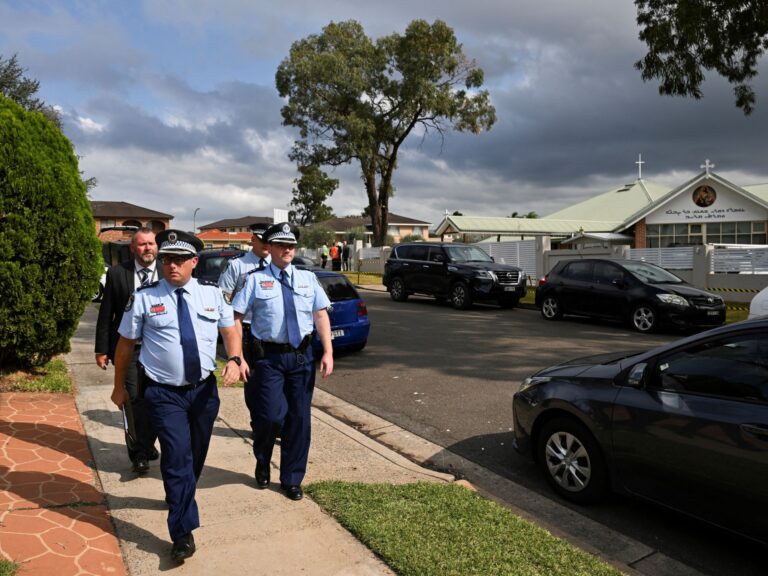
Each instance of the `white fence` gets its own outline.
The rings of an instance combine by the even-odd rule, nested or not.
[[[669,248],[660,248],[630,249],[628,252],[629,259],[652,263],[667,269],[680,270],[691,270],[694,266],[694,253],[695,247],[673,247]]]
[[[536,240],[522,240],[520,241],[509,241],[493,243],[481,243],[475,244],[493,257],[496,262],[521,268],[530,282],[535,281],[538,277],[536,250]]]

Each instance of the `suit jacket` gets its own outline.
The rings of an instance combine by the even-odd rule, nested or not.
[[[119,336],[118,329],[128,301],[134,290],[134,280],[135,268],[134,259],[113,266],[108,269],[103,297],[100,307],[96,328],[95,353],[100,354],[107,354],[110,359],[114,361],[114,355]],[[159,261],[157,267],[158,278],[162,277]]]

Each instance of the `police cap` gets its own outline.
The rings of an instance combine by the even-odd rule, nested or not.
[[[268,223],[257,222],[259,223],[252,223],[249,227],[253,235],[262,240],[263,240],[263,236],[266,231],[271,225]]]
[[[192,234],[180,230],[168,229],[160,232],[156,235],[156,242],[159,247],[158,254],[190,255],[194,256],[205,247],[203,242]]]
[[[295,225],[288,222],[282,222],[273,225],[264,232],[262,239],[264,242],[269,244],[274,243],[297,244],[300,234],[298,229]]]

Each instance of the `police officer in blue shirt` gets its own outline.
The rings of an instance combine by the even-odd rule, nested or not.
[[[329,317],[327,312],[330,302],[313,272],[296,268],[291,264],[300,232],[294,225],[284,222],[272,226],[264,234],[263,239],[268,244],[272,260],[264,269],[249,274],[244,289],[238,293],[233,301],[236,322],[241,323],[247,311],[252,313],[251,331],[264,350],[264,357],[254,361],[250,369],[250,379],[260,384],[247,388],[254,397],[250,398],[251,415],[256,463],[255,477],[258,489],[268,488],[270,480],[270,463],[277,433],[281,435],[280,480],[281,491],[293,501],[303,498],[301,483],[305,475],[310,443],[310,410],[315,378],[315,366],[311,342],[315,328],[324,349],[318,366],[323,377],[328,377],[333,372],[333,358]]]
[[[203,248],[202,242],[194,236],[178,230],[166,230],[157,234],[158,254],[163,267],[163,279],[136,291],[128,303],[119,328],[120,337],[115,354],[115,378],[112,400],[119,408],[126,402],[125,376],[137,339],[142,341],[139,361],[145,372],[145,401],[161,446],[161,470],[168,507],[168,528],[173,544],[170,556],[179,564],[196,552],[192,530],[200,526],[195,494],[196,484],[203,468],[220,403],[214,374],[217,336],[220,331],[228,354],[232,354],[222,373],[227,387],[245,375],[246,365],[241,362],[241,342],[234,322],[232,310],[215,284],[200,282],[191,275],[198,261],[197,252]]]
[[[218,279],[218,284],[222,291],[227,302],[232,302],[232,300],[244,287],[247,277],[252,271],[262,269],[271,262],[271,258],[267,244],[262,241],[263,234],[271,224],[265,223],[255,223],[249,226],[252,233],[251,250],[239,258],[230,260]],[[249,366],[258,358],[262,357],[263,353],[258,343],[253,339],[250,327],[251,319],[251,314],[248,310],[242,321],[242,337],[243,357]],[[250,411],[249,399],[252,395],[245,389],[245,396],[246,404]],[[250,385],[247,381],[246,388]]]

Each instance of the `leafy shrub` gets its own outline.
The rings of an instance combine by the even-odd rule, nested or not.
[[[11,100],[0,96],[0,366],[9,363],[25,366],[43,365],[55,355],[69,350],[69,342],[87,303],[96,291],[103,264],[85,186],[79,175],[78,163],[71,144],[57,128],[39,112],[28,112]]]

